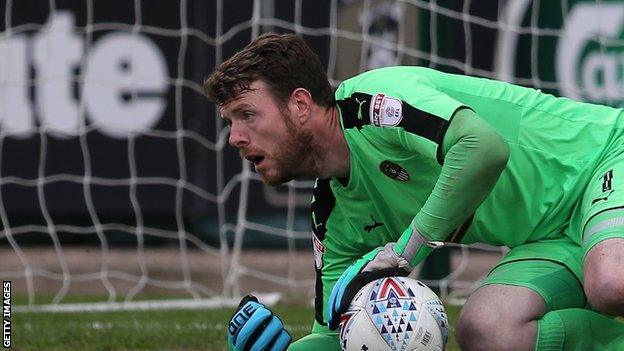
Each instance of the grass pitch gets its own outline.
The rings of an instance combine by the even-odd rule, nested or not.
[[[14,350],[220,350],[226,350],[226,327],[232,312],[231,308],[211,310],[175,310],[107,312],[55,313],[12,313],[12,344]],[[287,328],[296,339],[308,334],[314,313],[312,307],[290,306],[276,306],[272,310],[284,320]],[[447,311],[453,332],[460,307],[448,306]],[[449,337],[447,350],[459,350],[452,333]]]

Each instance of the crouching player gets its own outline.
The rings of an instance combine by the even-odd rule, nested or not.
[[[511,248],[465,304],[456,328],[456,338],[465,350],[568,350],[577,349],[624,350],[624,326],[611,316],[624,316],[624,114],[621,109],[576,102],[499,81],[449,74],[421,67],[391,67],[370,71],[346,80],[333,93],[319,59],[298,36],[269,34],[261,36],[221,65],[205,82],[206,94],[219,106],[222,117],[230,124],[230,142],[270,186],[301,177],[317,177],[311,207],[317,272],[315,321],[310,334],[288,345],[289,350],[340,350],[337,332],[339,317],[353,294],[372,276],[406,274],[443,242],[492,244]],[[283,330],[283,324],[264,307],[251,300],[245,301],[232,320],[235,326],[228,331],[232,350],[285,350],[289,336]]]

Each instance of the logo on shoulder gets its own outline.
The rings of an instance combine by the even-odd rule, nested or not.
[[[389,97],[382,93],[378,93],[373,96],[370,106],[370,120],[373,125],[389,127],[396,126],[402,121],[402,102],[398,99]]]
[[[406,170],[397,164],[387,160],[384,160],[380,165],[380,171],[390,178],[399,181],[409,181],[410,177]]]
[[[323,257],[325,250],[325,248],[321,241],[319,240],[315,234],[312,235],[314,253],[315,265],[316,269],[319,270],[323,267]]]

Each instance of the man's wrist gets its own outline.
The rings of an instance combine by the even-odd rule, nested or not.
[[[428,254],[435,249],[443,246],[444,244],[438,241],[431,241],[421,235],[417,229],[408,226],[402,234],[394,247],[395,253],[399,256],[404,258],[409,264],[411,268],[413,268],[423,261]]]

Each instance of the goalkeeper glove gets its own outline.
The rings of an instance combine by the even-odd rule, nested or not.
[[[425,238],[416,230],[408,227],[403,233],[397,242],[388,243],[383,247],[376,248],[359,259],[344,271],[333,287],[325,309],[325,318],[331,331],[338,328],[341,314],[349,307],[351,301],[360,289],[370,282],[380,278],[392,276],[406,276],[417,265],[434,249],[443,246],[441,242],[430,241]]]
[[[266,307],[258,302],[257,298],[252,295],[247,295],[241,301],[237,309],[231,319],[228,328],[228,351],[241,351],[245,350],[264,351],[285,351],[290,343],[292,339],[290,335],[284,328],[282,321],[276,316]]]

